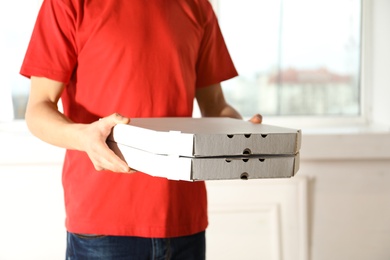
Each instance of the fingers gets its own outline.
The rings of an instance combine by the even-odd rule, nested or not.
[[[118,172],[129,173],[132,171],[125,161],[120,158],[110,149],[105,140],[101,140],[99,141],[95,141],[94,144],[89,147],[87,153],[94,166],[94,168],[98,171],[106,170],[114,172]]]
[[[133,173],[136,171],[135,170],[129,167],[126,162],[120,159],[112,150],[108,148],[106,151],[105,155],[100,155],[96,161],[95,159],[94,166],[97,171],[101,171],[105,170],[114,172],[127,173]]]
[[[131,173],[136,171],[132,169],[127,165],[127,163],[117,156],[109,147],[106,142],[107,138],[110,134],[114,126],[118,124],[126,124],[130,122],[130,119],[121,115],[117,113],[111,115],[100,119],[96,122],[90,125],[88,140],[89,145],[86,151],[94,166],[97,171],[107,170],[115,172]]]
[[[257,114],[253,116],[249,121],[252,123],[257,124],[261,124],[263,119],[262,116],[263,115]]]

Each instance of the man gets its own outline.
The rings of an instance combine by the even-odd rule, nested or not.
[[[106,138],[116,124],[127,124],[135,117],[188,117],[192,115],[193,101],[196,97],[202,116],[220,116],[241,118],[240,114],[225,101],[220,82],[237,75],[222,36],[212,6],[205,0],[44,0],[31,39],[20,73],[31,78],[31,89],[26,115],[26,121],[31,132],[44,141],[67,149],[63,170],[63,181],[66,211],[67,245],[67,259],[205,259],[205,230],[207,226],[207,204],[205,184],[201,182],[172,181],[147,175],[133,170],[106,146]],[[56,106],[61,97],[64,110],[62,114]],[[261,116],[257,115],[250,120],[255,123],[261,123]]]

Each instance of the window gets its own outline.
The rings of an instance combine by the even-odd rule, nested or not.
[[[253,113],[260,112],[264,115],[277,116],[328,116],[357,117],[361,115],[360,77],[361,29],[361,1],[353,0],[335,0],[321,1],[299,0],[278,0],[274,1],[262,0],[210,0],[214,5],[227,44],[240,75],[236,78],[223,83],[227,100],[236,107],[244,117],[250,117]],[[0,75],[2,82],[0,89],[0,121],[23,118],[29,90],[29,80],[18,74],[40,5],[42,0],[11,0],[0,4]]]
[[[213,3],[227,44],[240,76],[222,83],[227,100],[241,112],[246,118],[257,112],[271,116],[328,116],[357,117],[361,115],[360,88],[361,18],[361,2],[354,0],[313,1],[309,0],[280,0],[276,1],[260,0],[214,0]]]
[[[3,1],[0,5],[0,68],[1,66],[0,75],[2,82],[0,89],[0,121],[6,121],[14,119],[23,119],[29,91],[29,80],[21,76],[19,72],[29,40],[41,2],[41,0],[13,0],[11,1]]]

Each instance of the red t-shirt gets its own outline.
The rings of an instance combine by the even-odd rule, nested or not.
[[[88,123],[116,112],[129,117],[191,117],[196,88],[203,87],[234,77],[237,73],[231,60],[211,5],[205,0],[45,0],[41,8],[21,70],[21,75],[46,77],[67,84],[62,96],[64,113],[75,122]],[[163,178],[152,177],[143,173],[123,174],[106,171],[97,172],[85,152],[67,150],[63,170],[63,182],[66,212],[66,227],[69,232],[148,237],[172,237],[192,234],[205,230],[208,224],[206,191],[204,182],[171,181]]]

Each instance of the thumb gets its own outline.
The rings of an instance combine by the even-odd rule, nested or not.
[[[249,121],[252,123],[257,124],[261,124],[263,119],[262,116],[263,115],[257,114],[253,116]]]
[[[114,113],[109,116],[99,119],[99,124],[101,128],[106,130],[104,131],[111,131],[111,130],[115,125],[120,124],[128,124],[130,121],[130,119],[121,115],[117,113]]]
[[[112,125],[121,124],[128,124],[130,122],[130,118],[125,117],[123,116],[118,113],[115,113],[109,116],[110,121],[114,124]]]

